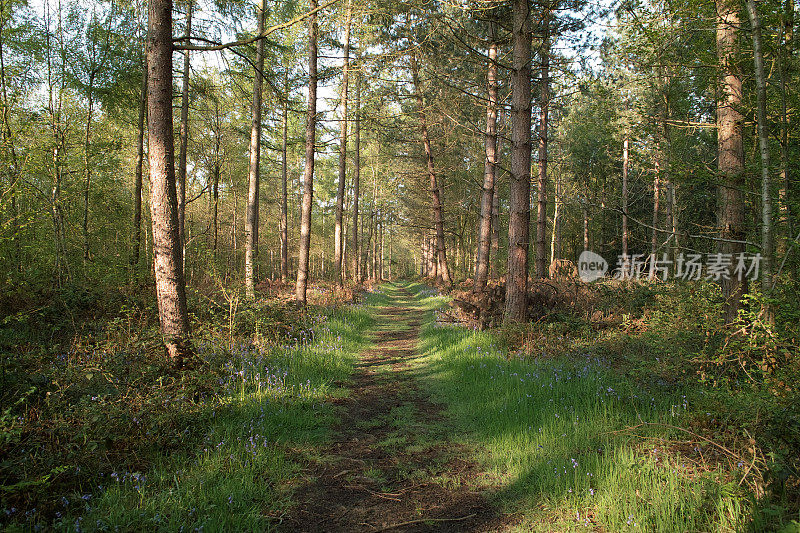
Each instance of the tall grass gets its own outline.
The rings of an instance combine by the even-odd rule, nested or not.
[[[431,312],[421,331],[420,349],[424,357],[419,370],[435,398],[445,403],[461,433],[461,439],[475,446],[497,483],[499,500],[525,517],[520,529],[544,531],[587,530],[617,531],[730,531],[767,529],[768,525],[751,521],[754,510],[752,500],[733,475],[719,468],[698,469],[696,463],[681,458],[679,442],[686,437],[664,426],[640,425],[645,422],[678,425],[692,408],[680,391],[632,383],[611,368],[604,360],[587,354],[558,358],[519,359],[510,354],[489,334],[437,322],[435,313],[445,299],[419,292],[416,305]],[[635,433],[625,428],[639,426]]]

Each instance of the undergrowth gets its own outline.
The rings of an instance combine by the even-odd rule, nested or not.
[[[523,530],[690,531],[769,531],[796,528],[797,511],[786,483],[791,476],[783,472],[783,485],[777,486],[775,469],[792,461],[787,444],[769,440],[769,419],[797,411],[780,408],[783,399],[736,376],[734,370],[708,358],[725,346],[717,313],[720,300],[710,285],[697,288],[652,286],[628,287],[629,297],[596,302],[603,313],[625,315],[615,328],[593,326],[590,313],[562,313],[534,323],[481,333],[440,319],[447,299],[417,285],[419,306],[434,311],[422,330],[421,345],[430,391],[444,403],[463,431],[462,440],[477,446],[495,477],[499,500],[524,516]]]
[[[349,377],[356,356],[369,342],[364,334],[373,322],[370,304],[313,307],[303,313],[277,300],[230,304],[225,298],[193,297],[194,344],[202,366],[176,375],[161,357],[153,311],[135,299],[102,315],[81,315],[81,306],[75,307],[67,325],[46,312],[38,318],[18,313],[16,323],[7,320],[0,336],[3,349],[0,437],[0,527],[9,530],[153,530],[176,531],[181,529],[230,530],[269,529],[291,505],[285,481],[297,473],[296,451],[324,440],[333,415],[325,400],[344,391],[337,383]],[[332,296],[321,291],[316,299],[335,304]]]

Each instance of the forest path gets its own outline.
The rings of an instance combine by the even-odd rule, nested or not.
[[[316,458],[312,459],[303,484],[295,491],[296,506],[290,517],[283,522],[287,531],[403,531],[496,531],[505,529],[509,518],[493,508],[476,487],[481,470],[475,463],[465,459],[469,454],[463,446],[448,441],[448,426],[440,405],[434,404],[418,382],[417,369],[410,364],[417,356],[416,349],[423,311],[416,307],[413,295],[401,285],[387,284],[382,287],[388,302],[379,310],[373,348],[362,355],[352,382],[350,396],[337,401],[341,418],[332,443]]]

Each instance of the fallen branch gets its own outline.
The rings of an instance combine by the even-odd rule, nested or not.
[[[411,525],[430,522],[449,522],[462,521],[470,518],[476,516],[475,513],[458,518],[436,518],[418,519],[394,524],[374,531],[373,533],[379,533]]]

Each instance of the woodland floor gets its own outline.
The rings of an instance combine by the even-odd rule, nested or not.
[[[362,355],[350,387],[350,396],[336,400],[340,418],[331,443],[318,457],[313,458],[294,496],[296,507],[284,524],[286,531],[503,531],[513,522],[513,517],[501,513],[485,497],[486,482],[479,465],[467,459],[470,455],[464,446],[448,441],[448,423],[439,404],[434,403],[418,381],[421,368],[414,365],[422,311],[415,309],[412,295],[404,287],[390,286],[386,290],[392,302],[380,310],[372,348]]]

